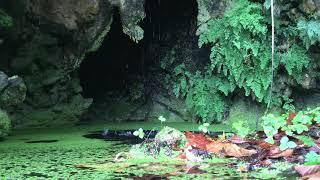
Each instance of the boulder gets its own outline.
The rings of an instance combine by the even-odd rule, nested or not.
[[[25,100],[27,89],[27,88],[24,82],[21,78],[17,76],[13,76],[13,77],[8,78],[8,84],[4,91],[0,94],[0,105],[3,107],[7,107],[20,104],[21,103]]]
[[[176,129],[169,127],[166,126],[166,127],[159,131],[155,137],[155,141],[161,142],[164,143],[173,145],[174,144],[179,144],[183,145],[183,143],[187,141],[186,136],[180,131]]]

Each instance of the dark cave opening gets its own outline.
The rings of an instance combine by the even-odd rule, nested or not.
[[[79,75],[80,74],[81,85],[83,88],[83,93],[84,97],[96,99],[101,97],[105,92],[122,90],[126,89],[126,86],[130,76],[138,76],[142,73],[141,64],[141,43],[137,44],[130,39],[127,35],[123,33],[122,28],[119,11],[115,8],[113,20],[110,31],[104,40],[100,48],[95,52],[89,53],[83,61],[80,67]]]
[[[191,54],[198,51],[198,38],[196,35],[198,8],[196,0],[145,0],[145,8],[146,18],[139,24],[144,30],[144,39],[137,44],[133,41],[122,30],[121,18],[118,9],[115,9],[114,18],[109,32],[98,51],[88,54],[85,59],[81,64],[79,74],[84,97],[94,99],[94,103],[91,107],[91,112],[95,111],[100,111],[96,115],[102,112],[97,109],[103,109],[104,104],[117,103],[118,100],[105,101],[112,94],[116,94],[116,96],[131,96],[132,91],[137,91],[137,86],[132,86],[132,84],[143,84],[143,88],[139,88],[143,95],[143,102],[151,94],[150,91],[154,91],[159,86],[153,86],[154,82],[162,81],[159,75],[163,71],[160,67],[161,61],[163,54],[169,54],[170,49],[174,48],[176,44],[188,44],[187,46],[183,45],[178,47],[183,47],[176,52],[184,55],[185,49],[189,49],[189,55],[192,55],[190,62],[196,63],[202,60],[198,53]],[[207,59],[210,57],[205,54]],[[182,57],[180,61],[184,61]]]

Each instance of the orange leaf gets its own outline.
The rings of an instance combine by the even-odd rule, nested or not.
[[[188,141],[186,145],[186,147],[191,146],[192,146],[199,149],[204,150],[206,150],[206,145],[212,142],[212,141],[207,138],[204,134],[197,134],[189,132],[185,132],[185,136],[186,136]]]
[[[243,148],[242,148],[235,144],[223,142],[219,142],[215,141],[217,142],[213,142],[207,145],[207,147],[206,147],[208,152],[213,153],[218,155],[225,154],[226,156],[237,157],[241,157],[250,156],[258,152],[255,151],[257,150],[250,150]]]

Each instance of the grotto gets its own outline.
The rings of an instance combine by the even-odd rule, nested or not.
[[[319,179],[320,173],[320,0],[312,0],[148,0],[0,0],[0,179],[201,179]]]
[[[93,103],[83,120],[93,119],[106,120],[116,120],[111,116],[115,108],[125,110],[120,113],[125,115],[128,110],[128,116],[120,117],[116,114],[118,121],[129,120],[143,121],[152,119],[156,116],[150,111],[157,111],[152,109],[154,105],[161,106],[163,113],[168,113],[177,114],[181,120],[187,120],[183,112],[183,107],[169,107],[173,105],[165,101],[157,102],[159,97],[155,97],[155,94],[165,94],[165,89],[161,87],[163,82],[162,76],[166,73],[160,64],[161,59],[167,58],[169,53],[177,53],[171,58],[189,58],[190,67],[202,61],[207,63],[208,50],[204,48],[199,49],[196,44],[197,38],[195,34],[197,17],[197,2],[193,0],[185,1],[179,0],[172,2],[168,0],[157,1],[147,0],[144,6],[146,17],[139,23],[144,31],[144,37],[138,44],[131,40],[129,36],[122,32],[122,24],[119,9],[115,7],[112,24],[108,33],[97,51],[88,53],[80,66],[79,71],[80,83],[83,89],[83,94],[85,98],[93,98]],[[169,96],[166,100],[172,101]],[[111,108],[110,112],[105,110]],[[145,108],[146,105],[150,107]]]

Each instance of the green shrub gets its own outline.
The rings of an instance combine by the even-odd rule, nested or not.
[[[0,138],[4,137],[4,136],[8,135],[11,125],[11,121],[9,117],[6,112],[5,112],[1,110],[0,111]]]

